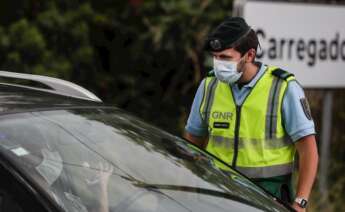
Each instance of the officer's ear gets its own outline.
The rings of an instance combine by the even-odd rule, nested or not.
[[[246,62],[251,63],[255,61],[256,53],[255,49],[253,48],[252,48],[247,51],[247,55]]]

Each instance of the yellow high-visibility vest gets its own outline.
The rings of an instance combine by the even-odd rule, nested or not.
[[[231,88],[229,85],[218,80],[213,76],[206,78],[205,84],[204,95],[200,109],[202,119],[208,123],[209,140],[206,149],[208,151],[247,176],[251,178],[265,178],[279,176],[291,173],[293,170],[293,164],[295,152],[295,147],[284,129],[282,117],[282,104],[284,94],[287,88],[288,82],[295,79],[293,75],[275,67],[267,67],[266,71],[257,82],[241,105],[236,104]],[[228,167],[221,163],[215,162],[218,167],[226,171]]]

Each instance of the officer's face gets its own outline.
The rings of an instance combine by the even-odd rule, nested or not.
[[[237,62],[237,70],[240,72],[245,72],[248,66],[245,65],[251,62],[254,61],[254,60],[256,53],[254,49],[252,49],[248,50],[245,54],[241,55],[242,54],[233,48],[228,48],[230,49],[226,49],[220,52],[212,52],[213,57],[214,57],[219,60],[232,61]]]
[[[246,59],[245,60],[246,55],[247,54],[245,54],[241,56],[241,53],[237,51],[233,48],[229,48],[231,49],[226,49],[220,52],[212,52],[213,57],[219,60],[222,60],[236,62],[237,64],[237,71],[239,72],[243,72],[245,71],[245,67]]]

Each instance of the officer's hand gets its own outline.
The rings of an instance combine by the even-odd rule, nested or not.
[[[294,202],[292,206],[297,212],[304,212],[307,210],[305,208],[301,208],[298,204]]]

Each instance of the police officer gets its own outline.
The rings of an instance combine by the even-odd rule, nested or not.
[[[213,57],[213,69],[201,83],[196,93],[186,127],[185,138],[200,147],[204,148],[247,176],[273,194],[291,203],[297,211],[304,211],[310,194],[317,170],[318,156],[315,138],[315,130],[308,103],[305,97],[303,90],[296,80],[294,75],[277,67],[265,65],[254,60],[259,42],[255,33],[241,17],[228,17],[209,35],[205,43],[205,50],[211,53]],[[299,157],[299,174],[295,198],[293,194],[291,182],[296,149]],[[221,163],[215,164],[225,172],[229,169]]]

